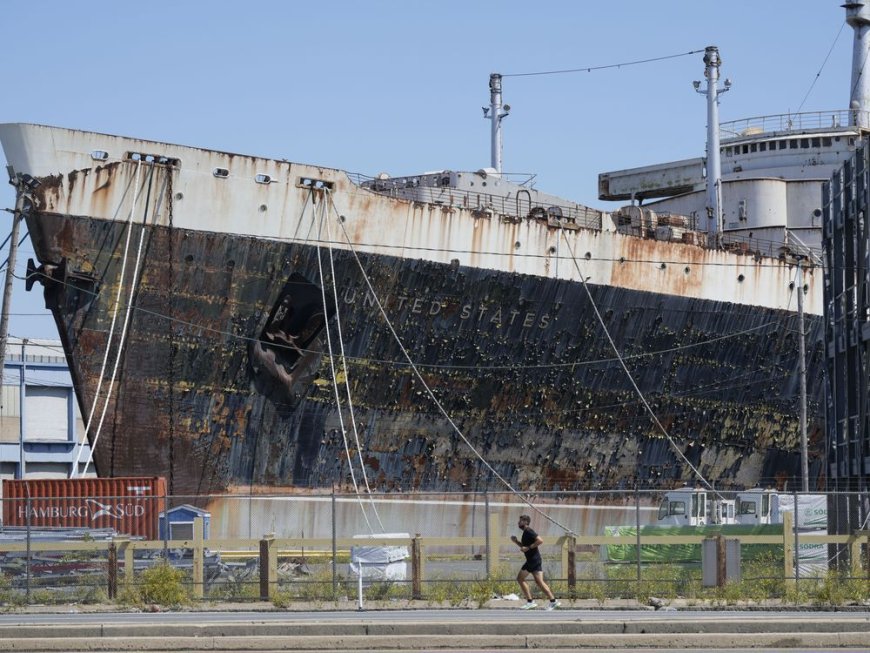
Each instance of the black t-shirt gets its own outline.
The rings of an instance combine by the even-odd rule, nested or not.
[[[521,539],[522,546],[527,547],[531,546],[537,539],[538,535],[531,527],[527,527],[523,532]],[[541,560],[540,550],[536,547],[524,552],[527,562],[535,562]]]

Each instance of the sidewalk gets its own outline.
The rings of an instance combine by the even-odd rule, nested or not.
[[[258,610],[262,615],[229,617],[228,611],[251,611],[253,604],[224,604],[224,610],[207,613],[198,608],[150,615],[109,612],[86,616],[78,606],[67,606],[66,614],[44,608],[0,616],[0,651],[263,651],[390,650],[394,651],[545,648],[572,650],[587,648],[701,649],[713,647],[722,648],[814,649],[850,647],[864,649],[870,641],[870,612],[792,615],[713,613],[703,616],[674,612],[613,616],[614,606],[607,606],[611,613],[567,608],[553,613],[516,611],[508,618],[495,610],[459,609],[429,610],[416,619],[412,612],[422,608],[386,602],[359,613],[347,605],[343,610],[305,605],[315,611],[304,613],[303,606],[285,612]],[[41,613],[42,618],[56,615],[57,623],[46,623],[45,619],[27,619]],[[101,606],[89,606],[95,614]]]

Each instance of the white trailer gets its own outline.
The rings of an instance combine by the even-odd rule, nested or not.
[[[657,522],[659,525],[698,526],[710,524],[735,524],[735,501],[712,496],[708,491],[701,489],[683,488],[666,492],[659,509]]]
[[[783,524],[783,514],[787,512],[793,513],[795,526],[800,530],[822,530],[827,528],[827,499],[825,495],[813,494],[798,494],[794,495],[780,494],[775,491],[758,489],[737,493],[737,523],[750,525],[761,524]]]
[[[657,525],[698,526],[712,524],[737,524],[748,525],[783,524],[783,514],[789,512],[794,514],[794,523],[799,530],[819,530],[827,528],[827,500],[825,495],[813,494],[781,494],[773,490],[755,489],[737,492],[734,499],[727,499],[706,490],[694,488],[683,488],[666,492],[658,510]]]

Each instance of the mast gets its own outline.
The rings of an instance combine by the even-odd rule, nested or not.
[[[693,82],[696,91],[707,97],[707,154],[706,161],[707,183],[706,206],[708,218],[712,221],[708,223],[708,231],[715,234],[722,231],[721,188],[721,172],[718,103],[718,96],[731,88],[731,81],[726,78],[724,88],[718,89],[720,59],[718,48],[714,46],[707,46],[703,60],[705,65],[706,90],[700,90],[700,81]]]
[[[490,90],[490,107],[483,107],[484,118],[491,120],[491,166],[500,174],[502,170],[502,145],[501,120],[509,115],[510,105],[502,105],[502,75],[498,73],[491,73],[489,82]]]
[[[846,2],[843,6],[846,10],[846,22],[854,29],[852,61],[850,103],[851,117],[851,125],[863,128],[870,128],[870,118],[868,118],[868,109],[870,109],[870,67],[865,71],[870,50],[870,3],[866,0],[854,0]]]

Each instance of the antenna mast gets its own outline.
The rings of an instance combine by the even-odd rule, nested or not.
[[[490,90],[490,107],[482,107],[484,118],[491,120],[491,166],[500,174],[502,170],[502,145],[501,120],[509,115],[510,105],[502,105],[502,75],[498,73],[491,73],[489,82]]]
[[[727,78],[722,89],[717,88],[719,77],[719,67],[721,63],[718,48],[714,46],[707,46],[703,60],[705,65],[706,90],[700,90],[700,81],[692,82],[697,93],[707,96],[707,154],[706,161],[707,183],[707,200],[706,204],[708,216],[712,221],[709,225],[709,231],[715,234],[722,231],[720,141],[719,136],[718,95],[730,90],[731,82]]]

